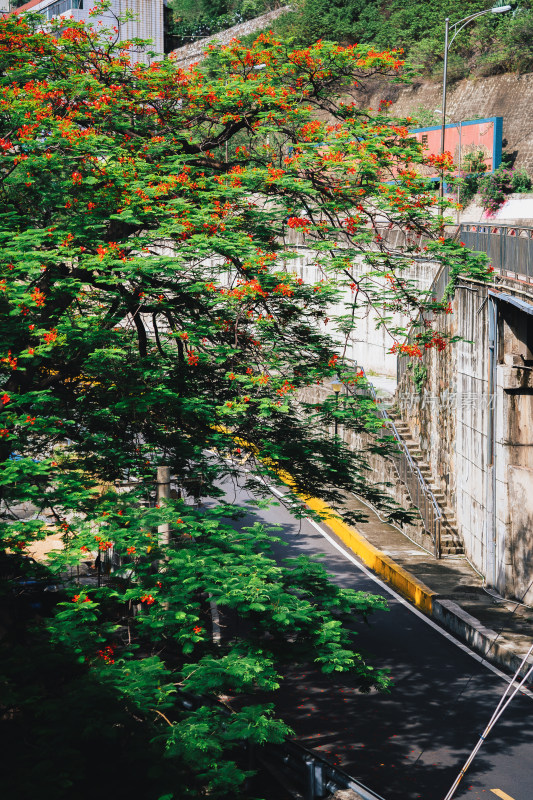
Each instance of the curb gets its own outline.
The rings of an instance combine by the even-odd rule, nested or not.
[[[434,601],[432,617],[437,621],[447,630],[488,660],[515,673],[524,658],[511,649],[508,644],[501,640],[497,632],[484,626],[479,620],[471,615],[455,602],[445,598],[439,598]],[[533,664],[533,656],[528,656],[520,674],[524,675]]]
[[[341,541],[371,569],[386,580],[389,584],[424,613],[432,618],[453,635],[488,660],[513,672],[517,670],[523,658],[500,639],[498,633],[484,626],[481,621],[469,614],[461,606],[449,599],[441,597],[413,575],[375,547],[358,531],[346,523],[324,502],[315,498],[309,498],[304,501],[310,509],[316,512]],[[523,675],[533,664],[533,656],[529,656],[522,670]],[[290,483],[286,477],[282,476],[286,483]]]
[[[363,535],[347,524],[324,502],[315,498],[305,500],[308,507],[320,515],[331,530],[370,568],[380,575],[392,586],[417,607],[429,616],[433,616],[433,607],[437,594],[398,564],[365,539]]]

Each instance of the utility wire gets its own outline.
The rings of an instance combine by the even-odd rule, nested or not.
[[[532,665],[525,675],[509,697],[507,696],[514,682],[518,677],[519,673],[533,649],[532,645],[520,664],[513,677],[512,681],[506,688],[492,716],[471,753],[460,772],[444,799],[445,800],[451,800],[463,777],[492,728],[501,716],[514,697],[533,672],[533,667]]]
[[[506,625],[521,604],[521,601],[516,601],[515,607],[510,611],[504,619],[497,633],[497,635],[484,655],[484,661],[494,646],[501,635]],[[472,670],[466,682],[462,688],[448,708],[447,715],[452,714],[454,708],[466,692],[475,674],[474,670]],[[508,682],[503,698],[512,686],[513,686],[517,673],[511,678],[507,678]],[[422,757],[428,748],[429,745],[422,749],[414,761],[412,766],[415,766]],[[533,579],[523,594],[522,601],[533,586]],[[526,660],[531,650],[530,650],[523,660],[517,672],[519,672]],[[525,680],[518,685],[517,692],[521,687]],[[526,679],[530,675],[529,671]]]

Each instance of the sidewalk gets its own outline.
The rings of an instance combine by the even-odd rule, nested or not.
[[[533,643],[533,608],[502,598],[491,590],[485,589],[483,579],[463,556],[445,557],[439,560],[406,537],[396,528],[382,521],[369,507],[354,496],[348,496],[346,502],[346,508],[362,510],[367,514],[368,521],[357,525],[357,530],[337,521],[328,520],[327,524],[342,541],[390,585],[454,635],[490,661],[508,671],[515,671]],[[533,666],[533,653],[528,659],[529,666]]]

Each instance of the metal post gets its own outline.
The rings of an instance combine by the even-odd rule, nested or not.
[[[157,468],[157,498],[158,506],[162,500],[168,500],[170,497],[170,467],[161,466]],[[158,526],[158,535],[159,543],[163,545],[168,544],[170,540],[170,525],[167,523]]]
[[[447,69],[449,42],[449,18],[445,18],[445,37],[444,54],[443,77],[442,108],[441,140],[440,147],[441,157],[444,153],[445,149],[446,106],[447,96]],[[440,209],[441,217],[443,217],[444,211],[444,172],[441,168],[440,195]]]
[[[305,757],[306,777],[306,783],[305,800],[315,800],[315,760],[310,756]]]
[[[314,776],[315,784],[314,789],[316,798],[322,798],[327,792],[325,785],[324,774],[324,766],[321,762],[316,762],[315,767],[315,772]]]
[[[435,555],[436,559],[440,559],[442,554],[441,547],[441,522],[440,518],[436,518],[435,535]]]

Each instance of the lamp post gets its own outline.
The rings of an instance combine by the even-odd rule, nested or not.
[[[453,125],[458,129],[459,142],[458,147],[458,175],[461,179],[462,159],[462,125],[463,123],[461,119],[460,121],[453,122],[449,123]],[[460,181],[457,185],[457,203],[460,204]],[[460,214],[459,209],[457,209],[457,224],[459,224],[459,220]],[[435,113],[440,114],[442,113],[440,109],[435,109]]]
[[[506,12],[512,9],[510,5],[501,5],[475,13],[459,20],[451,25],[449,17],[445,19],[445,33],[444,56],[443,79],[442,106],[442,117],[440,151],[441,157],[445,151],[445,138],[447,87],[447,76],[448,54],[449,49],[460,31],[471,22],[479,17],[489,13],[497,14]],[[443,214],[444,182],[444,173],[442,170],[440,183],[441,215]]]
[[[339,395],[342,387],[342,383],[338,375],[334,375],[330,383],[330,387],[335,394],[335,408],[334,429],[334,433],[335,439],[337,439],[338,433],[338,421],[337,417],[338,403]]]

